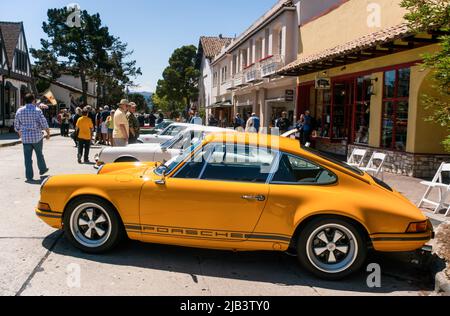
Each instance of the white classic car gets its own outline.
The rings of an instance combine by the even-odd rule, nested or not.
[[[96,169],[105,164],[111,163],[134,162],[165,162],[179,155],[187,148],[201,140],[208,134],[222,132],[234,132],[229,130],[221,128],[195,125],[191,125],[183,132],[161,144],[154,143],[152,144],[135,144],[124,147],[112,147],[104,148],[100,153],[95,156],[96,166],[95,164]]]
[[[174,137],[191,127],[196,126],[192,124],[182,123],[173,123],[168,126],[161,132],[159,134],[153,135],[141,135],[138,139],[138,143],[145,144],[160,144],[172,139]]]

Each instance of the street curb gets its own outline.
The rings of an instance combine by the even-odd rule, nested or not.
[[[9,143],[0,144],[0,148],[12,147],[18,145],[22,144],[22,141],[18,140],[17,141],[13,141]],[[54,133],[56,134],[51,134],[50,137],[60,136],[60,133]]]

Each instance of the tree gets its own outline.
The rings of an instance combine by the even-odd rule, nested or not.
[[[132,102],[136,103],[138,112],[147,111],[148,109],[148,104],[145,98],[142,94],[137,93],[133,93],[128,95],[128,99],[131,103]]]
[[[173,116],[178,116],[179,113],[183,112],[190,103],[198,97],[198,80],[200,73],[198,69],[196,69],[196,58],[197,50],[195,46],[191,45],[192,46],[184,46],[175,50],[169,60],[169,65],[163,72],[163,79],[159,80],[157,86],[156,93],[153,101],[156,106],[166,107],[166,111],[171,112]]]
[[[432,29],[443,34],[439,37],[441,49],[438,53],[424,55],[424,66],[432,71],[434,86],[440,96],[435,96],[423,95],[423,101],[427,109],[433,110],[433,114],[426,120],[436,122],[445,127],[450,131],[450,2],[447,0],[403,0],[401,5],[409,11],[405,17],[412,29],[418,32],[428,31]],[[450,134],[443,143],[450,153]]]
[[[48,21],[43,23],[43,29],[48,39],[41,39],[41,50],[32,49],[31,53],[36,60],[35,67],[39,73],[47,76],[53,80],[57,79],[64,72],[80,77],[83,91],[83,100],[87,100],[87,78],[95,79],[98,83],[98,93],[100,97],[106,95],[105,91],[123,89],[127,85],[133,84],[130,78],[141,74],[140,69],[136,67],[136,62],[127,60],[132,53],[127,51],[127,45],[109,33],[108,27],[103,26],[99,13],[91,15],[86,11],[80,11],[80,25],[75,26],[67,24],[68,18],[72,12],[68,8],[52,9],[47,11]],[[104,94],[100,94],[103,89]]]

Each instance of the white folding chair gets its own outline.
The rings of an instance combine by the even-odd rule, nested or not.
[[[423,197],[418,206],[420,208],[426,203],[432,205],[436,207],[434,212],[437,213],[442,209],[448,207],[446,216],[450,215],[450,204],[446,203],[447,198],[450,193],[450,183],[444,183],[444,177],[443,172],[450,172],[450,164],[446,163],[442,163],[435,176],[431,182],[424,181],[420,183],[428,188],[427,189]],[[432,201],[429,197],[434,189],[438,189],[439,196],[438,197],[439,201]]]
[[[380,153],[374,153],[371,158],[367,166],[365,167],[360,167],[360,171],[361,170],[370,174],[377,178],[381,173],[382,176],[383,181],[384,179],[384,174],[383,169],[386,158],[386,154]]]
[[[358,149],[354,149],[349,159],[348,160],[347,164],[355,167],[360,168],[364,162],[365,159],[367,154],[367,150]]]

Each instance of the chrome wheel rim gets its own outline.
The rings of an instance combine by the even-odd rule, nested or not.
[[[314,267],[323,272],[330,274],[336,274],[345,271],[353,265],[358,255],[358,243],[354,234],[347,228],[341,225],[335,224],[327,224],[316,229],[310,236],[307,242],[307,256],[309,260]]]
[[[105,244],[111,235],[111,220],[108,214],[104,208],[94,203],[86,203],[78,206],[72,213],[70,221],[70,226],[71,232],[76,241],[82,245],[89,248],[98,248]]]

